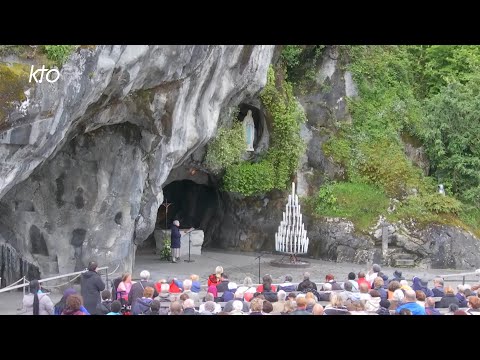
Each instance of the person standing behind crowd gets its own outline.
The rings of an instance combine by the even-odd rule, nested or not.
[[[181,236],[181,234],[179,228],[180,224],[178,220],[174,220],[172,225],[171,228],[171,241],[172,259],[172,263],[176,263],[180,258]]]
[[[102,280],[100,276],[96,271],[98,266],[96,262],[93,261],[88,264],[88,271],[82,274],[81,281],[81,294],[83,298],[84,304],[85,307],[90,314],[94,313],[98,304],[101,302],[100,292],[105,289],[105,284]]]
[[[40,286],[38,280],[32,280],[29,284],[29,294],[26,294],[23,299],[23,309],[25,315],[54,315],[54,306],[52,301],[48,295],[44,293],[40,290]]]

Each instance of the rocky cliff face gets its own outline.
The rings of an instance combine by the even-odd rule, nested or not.
[[[382,253],[382,230],[379,223],[369,234],[362,234],[356,231],[354,224],[346,219],[328,218],[316,218],[304,213],[304,219],[310,241],[308,256],[342,262],[371,263],[376,262],[396,266],[396,259],[402,257],[411,260],[416,266],[425,267],[467,269],[480,266],[480,242],[474,235],[456,227],[433,224],[421,229],[415,226],[408,228],[401,224],[389,225],[387,235],[389,247],[385,257]],[[299,195],[312,196],[326,180],[344,180],[344,169],[323,153],[322,146],[335,132],[337,122],[352,122],[346,106],[346,98],[358,96],[357,90],[350,73],[342,66],[340,57],[335,47],[327,47],[318,66],[316,78],[309,91],[297,95],[305,111],[307,121],[302,127],[302,137],[307,145],[296,180]],[[245,250],[273,250],[274,246],[273,238],[281,218],[287,195],[272,191],[267,197],[240,199],[227,195],[222,195],[223,210],[218,212],[211,236],[207,236],[212,245],[220,247],[241,248]],[[422,146],[414,139],[404,137],[405,155],[428,175],[429,163]]]
[[[153,233],[164,191],[181,197],[172,208],[182,205],[182,211],[200,224],[205,233],[204,246],[250,250],[274,250],[274,239],[286,200],[286,194],[274,191],[263,197],[240,198],[219,190],[219,180],[203,167],[205,146],[225,119],[231,107],[241,104],[241,111],[253,110],[262,133],[255,146],[257,153],[268,148],[268,118],[256,95],[265,84],[267,70],[274,54],[274,46],[99,46],[78,50],[63,67],[59,82],[33,86],[24,80],[10,87],[9,101],[18,97],[18,90],[30,88],[12,110],[12,103],[0,108],[0,273],[7,285],[25,274],[65,273],[83,268],[91,258],[103,265],[120,265],[120,271],[131,269],[136,246]],[[467,268],[480,266],[479,241],[472,235],[456,228],[434,225],[421,230],[392,225],[388,233],[389,247],[387,259],[382,259],[381,238],[378,227],[369,234],[358,234],[351,222],[340,219],[317,219],[303,214],[310,241],[309,255],[316,258],[363,263],[384,261],[390,264],[396,253],[407,253],[421,266]],[[351,75],[343,69],[334,47],[328,47],[321,61],[313,90],[298,97],[308,117],[301,134],[307,145],[296,180],[299,195],[311,196],[326,179],[342,179],[345,171],[322,152],[322,145],[333,134],[335,122],[351,121],[345,99],[357,95]],[[413,141],[406,141],[406,154],[428,173],[428,162],[422,150]],[[214,196],[208,203],[193,204],[197,192],[205,191],[206,186]],[[173,186],[167,191],[167,185],[181,181],[188,191],[188,199]]]
[[[226,110],[255,95],[266,84],[266,75],[275,46],[196,46],[98,46],[94,49],[79,49],[62,68],[60,80],[52,84],[44,82],[28,90],[26,100],[3,119],[0,139],[0,237],[21,252],[26,259],[39,266],[43,272],[68,272],[82,267],[94,257],[102,264],[120,264],[125,270],[131,267],[135,244],[143,241],[153,232],[158,208],[163,200],[162,187],[171,170],[179,165],[197,149],[205,145],[214,134]]]

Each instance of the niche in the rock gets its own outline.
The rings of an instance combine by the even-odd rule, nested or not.
[[[249,110],[251,110],[254,123],[255,130],[255,134],[253,144],[255,149],[258,143],[261,138],[264,130],[264,122],[262,121],[263,117],[261,111],[257,108],[248,104],[243,103],[239,105],[239,112],[237,120],[244,122],[243,121],[247,115]]]
[[[216,211],[218,206],[218,202],[217,191],[212,187],[198,184],[190,180],[182,180],[170,182],[163,190],[165,202],[159,208],[156,227],[162,229],[170,228],[174,220],[179,220],[181,228],[194,228],[206,231],[209,223]]]
[[[31,225],[29,233],[30,237],[31,251],[34,254],[44,255],[48,256],[49,255],[47,246],[43,235],[37,226],[33,225]]]

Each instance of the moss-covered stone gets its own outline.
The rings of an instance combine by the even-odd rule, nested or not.
[[[5,125],[7,115],[14,107],[26,99],[24,92],[28,87],[29,70],[28,65],[18,64],[9,65],[9,64],[0,63],[0,128]]]

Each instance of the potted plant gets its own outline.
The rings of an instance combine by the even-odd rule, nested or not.
[[[163,247],[160,253],[160,259],[163,260],[171,261],[171,241],[170,239],[166,234],[163,239]]]

